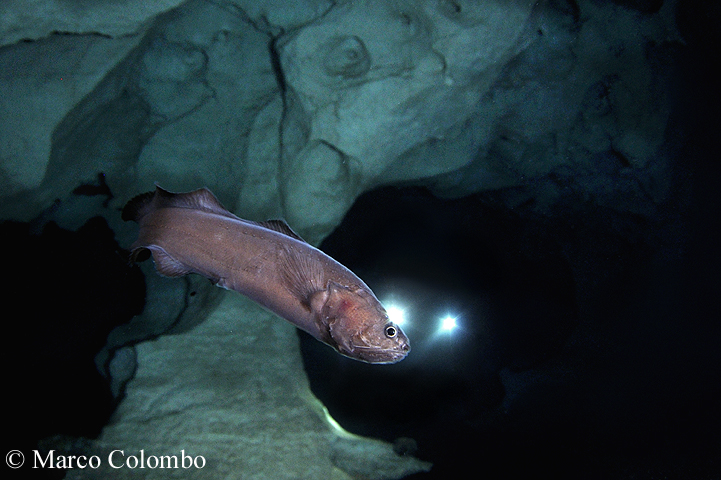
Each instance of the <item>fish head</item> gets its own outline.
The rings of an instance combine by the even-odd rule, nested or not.
[[[349,287],[331,284],[328,289],[328,295],[322,310],[329,338],[327,342],[345,356],[368,363],[381,364],[396,363],[406,357],[410,350],[409,340],[399,326],[389,320],[386,310],[369,289],[365,286]]]

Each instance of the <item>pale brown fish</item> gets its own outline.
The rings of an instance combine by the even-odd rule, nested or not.
[[[211,192],[205,188],[185,193],[171,193],[156,185],[156,191],[139,195],[128,202],[122,213],[122,219],[136,221],[140,227],[138,240],[131,246],[133,261],[144,251],[151,251],[159,274],[172,277],[195,273],[205,276],[217,285],[243,294],[334,348],[344,356],[370,363],[394,363],[403,360],[410,350],[409,341],[400,328],[389,320],[387,313],[368,286],[347,268],[303,240],[282,221],[254,222],[241,219],[225,209]]]

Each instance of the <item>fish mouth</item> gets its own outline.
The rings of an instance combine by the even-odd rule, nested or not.
[[[391,364],[399,362],[407,356],[410,350],[410,346],[405,344],[397,348],[389,349],[365,346],[355,346],[349,356],[358,360],[374,364]]]
[[[390,355],[385,351],[385,356],[381,359],[376,360],[371,363],[378,364],[392,364],[397,363],[406,358],[408,352],[391,352]]]

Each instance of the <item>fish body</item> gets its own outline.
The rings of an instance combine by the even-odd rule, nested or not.
[[[140,195],[129,201],[123,210],[123,219],[136,221],[140,228],[138,238],[131,247],[131,258],[136,261],[143,252],[151,251],[159,274],[172,277],[195,273],[205,276],[218,286],[241,293],[332,347],[344,356],[370,363],[395,363],[403,359],[410,350],[408,339],[399,327],[388,319],[387,312],[367,285],[343,265],[304,241],[282,221],[254,222],[241,219],[225,209],[211,192],[205,188],[185,193],[171,193],[156,185],[156,191]]]

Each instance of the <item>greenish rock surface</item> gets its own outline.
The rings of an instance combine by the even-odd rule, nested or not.
[[[116,413],[114,421],[106,427],[98,439],[85,445],[86,450],[100,457],[102,463],[99,469],[75,469],[68,472],[67,479],[179,478],[216,479],[395,479],[430,469],[430,464],[409,456],[398,456],[389,443],[350,434],[339,427],[329,416],[325,408],[311,393],[300,357],[298,340],[294,327],[239,295],[229,291],[207,320],[186,333],[166,336],[137,345],[138,370],[134,379],[127,385],[126,396]],[[131,455],[140,458],[141,449],[146,459],[150,456],[202,456],[206,462],[203,468],[193,470],[149,468],[132,467]],[[113,450],[123,450],[113,454],[114,469],[107,460]]]

